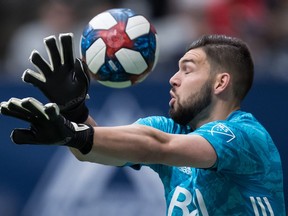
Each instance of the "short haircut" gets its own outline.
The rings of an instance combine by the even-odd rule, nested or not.
[[[232,82],[233,86],[234,96],[241,101],[243,100],[249,91],[253,83],[254,71],[254,64],[247,44],[238,38],[221,35],[205,35],[200,38],[192,43],[188,48],[187,51],[197,48],[202,48],[205,53],[206,53],[208,62],[210,63],[212,71],[221,72],[217,69],[223,70],[231,75]]]

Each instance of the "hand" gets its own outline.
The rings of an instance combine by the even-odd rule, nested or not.
[[[17,144],[37,144],[60,145],[68,146],[79,149],[83,154],[87,154],[92,149],[94,131],[91,126],[83,124],[77,124],[66,119],[59,113],[59,107],[54,103],[49,103],[44,105],[35,99],[30,97],[22,99],[12,98],[7,102],[1,102],[0,109],[1,114],[14,117],[30,123],[30,129],[14,129],[11,134],[12,141]]]
[[[24,71],[22,78],[24,82],[30,83],[39,88],[50,101],[57,104],[59,106],[61,114],[71,121],[82,123],[88,118],[88,110],[85,104],[85,101],[90,83],[90,79],[88,73],[87,65],[79,59],[74,60],[73,45],[73,33],[59,34],[59,41],[60,49],[58,48],[55,35],[44,38],[44,43],[49,57],[50,63],[44,60],[40,54],[36,50],[32,51],[30,58],[31,63],[37,68],[37,72],[30,69]]]

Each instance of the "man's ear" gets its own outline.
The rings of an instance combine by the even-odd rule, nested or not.
[[[216,95],[221,93],[226,89],[227,89],[230,84],[231,80],[231,77],[229,73],[225,72],[221,73],[220,73],[216,75],[216,77],[214,87],[214,92]]]

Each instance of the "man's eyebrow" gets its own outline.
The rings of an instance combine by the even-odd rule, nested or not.
[[[195,64],[196,64],[195,60],[191,58],[187,59],[181,59],[179,62],[179,64],[183,64],[191,62]]]

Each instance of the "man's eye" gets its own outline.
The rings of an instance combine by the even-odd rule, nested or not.
[[[184,71],[185,74],[189,74],[192,73],[193,70],[190,68],[186,68]]]
[[[188,74],[192,72],[193,71],[191,67],[188,67],[184,65],[181,67],[180,66],[180,70],[184,73],[182,74]]]

